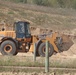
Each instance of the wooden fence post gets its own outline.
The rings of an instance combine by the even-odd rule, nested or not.
[[[34,56],[33,59],[35,63],[36,60],[36,43],[34,43]]]
[[[45,58],[45,71],[46,73],[49,72],[49,43],[50,42],[46,41],[46,47]]]

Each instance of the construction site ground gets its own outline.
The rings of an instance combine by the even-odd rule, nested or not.
[[[76,57],[76,10],[72,9],[68,9],[56,8],[42,7],[44,6],[31,5],[31,6],[28,4],[23,4],[17,3],[19,4],[8,2],[5,0],[0,0],[0,32],[1,30],[5,25],[6,30],[13,30],[13,25],[14,21],[21,21],[19,20],[29,21],[31,25],[30,30],[31,28],[31,34],[34,35],[38,35],[48,33],[52,31],[55,32],[59,32],[61,34],[71,35],[71,40],[75,43],[66,51],[64,51],[60,53],[55,53],[49,58],[51,63],[58,61],[56,60],[60,60],[56,63],[59,64],[60,62],[62,63],[61,66],[63,66],[63,63],[67,63],[67,65],[66,66],[71,64],[71,66],[72,64],[74,68],[75,67]],[[29,59],[29,63],[31,61],[33,61],[33,54],[31,53],[18,53],[16,56],[12,57],[11,58],[7,56],[2,56],[4,55],[0,54],[0,59],[1,59],[0,61],[3,60],[3,62],[6,61],[8,61],[8,59],[12,59],[12,58],[18,61],[22,62],[22,61],[24,62]],[[16,72],[0,72],[0,75],[45,75],[47,74],[43,72],[39,73],[34,72],[32,73],[18,72],[14,71]],[[59,74],[62,75],[76,75],[76,73],[73,74],[69,73],[70,71],[69,72],[63,73],[65,74]],[[41,61],[43,62],[42,58],[44,57],[37,57],[37,61]],[[60,75],[58,74],[54,74],[54,72],[48,75]],[[51,61],[52,60],[54,61]],[[64,65],[65,67],[65,64]]]

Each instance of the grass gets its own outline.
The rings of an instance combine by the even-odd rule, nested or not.
[[[17,56],[1,56],[0,59],[0,67],[1,65],[0,69],[1,68],[0,71],[1,72],[14,72],[19,73],[20,72],[33,73],[34,72],[39,73],[43,72],[44,75],[45,73],[44,74],[45,69],[36,69],[22,68],[14,68],[14,66],[16,66],[23,67],[21,66],[26,67],[45,67],[45,58],[43,57],[38,57],[36,58],[36,62],[33,62],[33,57],[31,56],[32,57],[29,56],[25,57],[24,55],[23,57]],[[69,60],[69,58],[67,59],[62,59],[58,58],[54,59],[53,58],[49,58],[49,64],[50,68],[54,67],[59,68],[73,68],[74,69],[75,68],[76,70],[76,59],[71,58],[73,59],[70,58]],[[59,69],[50,69],[49,72],[49,74],[54,73],[57,75],[60,75],[65,73],[68,74],[68,73],[72,75],[76,73],[76,71],[74,70],[69,70],[63,69],[65,70]],[[13,66],[11,68],[9,67],[5,68],[7,67],[2,67],[3,66]]]
[[[8,14],[14,14],[14,12],[13,11],[9,11]]]
[[[35,62],[33,62],[33,57],[20,57],[22,58],[18,57],[13,56],[15,57],[10,56],[12,57],[8,56],[3,56],[5,57],[0,58],[0,66],[19,66],[32,67],[44,67],[45,65],[45,58],[39,57],[37,57],[37,61]],[[50,67],[63,68],[76,68],[76,62],[75,64],[76,60],[76,59],[51,59],[50,57],[50,62],[49,63]],[[71,60],[71,61],[70,62],[70,60]],[[27,62],[28,62],[28,63],[27,64]]]
[[[30,73],[34,73],[32,72],[37,73],[41,73],[46,74],[45,71],[45,69],[24,69],[16,68],[10,67],[12,68],[7,68],[1,67],[0,72],[11,72],[16,73],[14,72],[18,73],[21,72]],[[67,74],[70,73],[72,75],[76,73],[76,71],[63,70],[54,70],[50,69],[48,73],[47,72],[48,75],[52,73],[53,74],[59,75],[63,74]]]

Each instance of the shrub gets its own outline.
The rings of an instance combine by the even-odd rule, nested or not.
[[[12,1],[17,3],[21,2],[22,3],[31,3],[32,2],[34,4],[45,6],[55,7],[68,8],[72,8],[76,9],[76,0],[5,0],[8,1]]]
[[[72,3],[72,8],[76,9],[76,0],[73,0]]]
[[[18,3],[21,2],[21,3],[27,3],[27,0],[9,0],[9,1],[12,1]],[[8,1],[8,0],[7,0]]]

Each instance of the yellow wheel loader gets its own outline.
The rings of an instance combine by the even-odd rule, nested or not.
[[[46,51],[45,43],[47,39],[49,42],[49,56],[50,56],[55,52],[59,52],[63,51],[63,45],[66,41],[65,42],[66,38],[65,36],[63,37],[64,36],[59,37],[57,32],[54,33],[52,32],[48,34],[38,35],[31,35],[29,25],[31,23],[24,21],[17,21],[19,22],[15,22],[14,25],[14,30],[12,31],[5,31],[3,28],[3,31],[0,31],[0,50],[3,56],[4,55],[15,55],[19,52],[32,52],[33,54],[34,50],[34,43],[36,43],[36,54],[41,56],[45,56],[45,49]],[[67,41],[69,39],[68,37]]]

